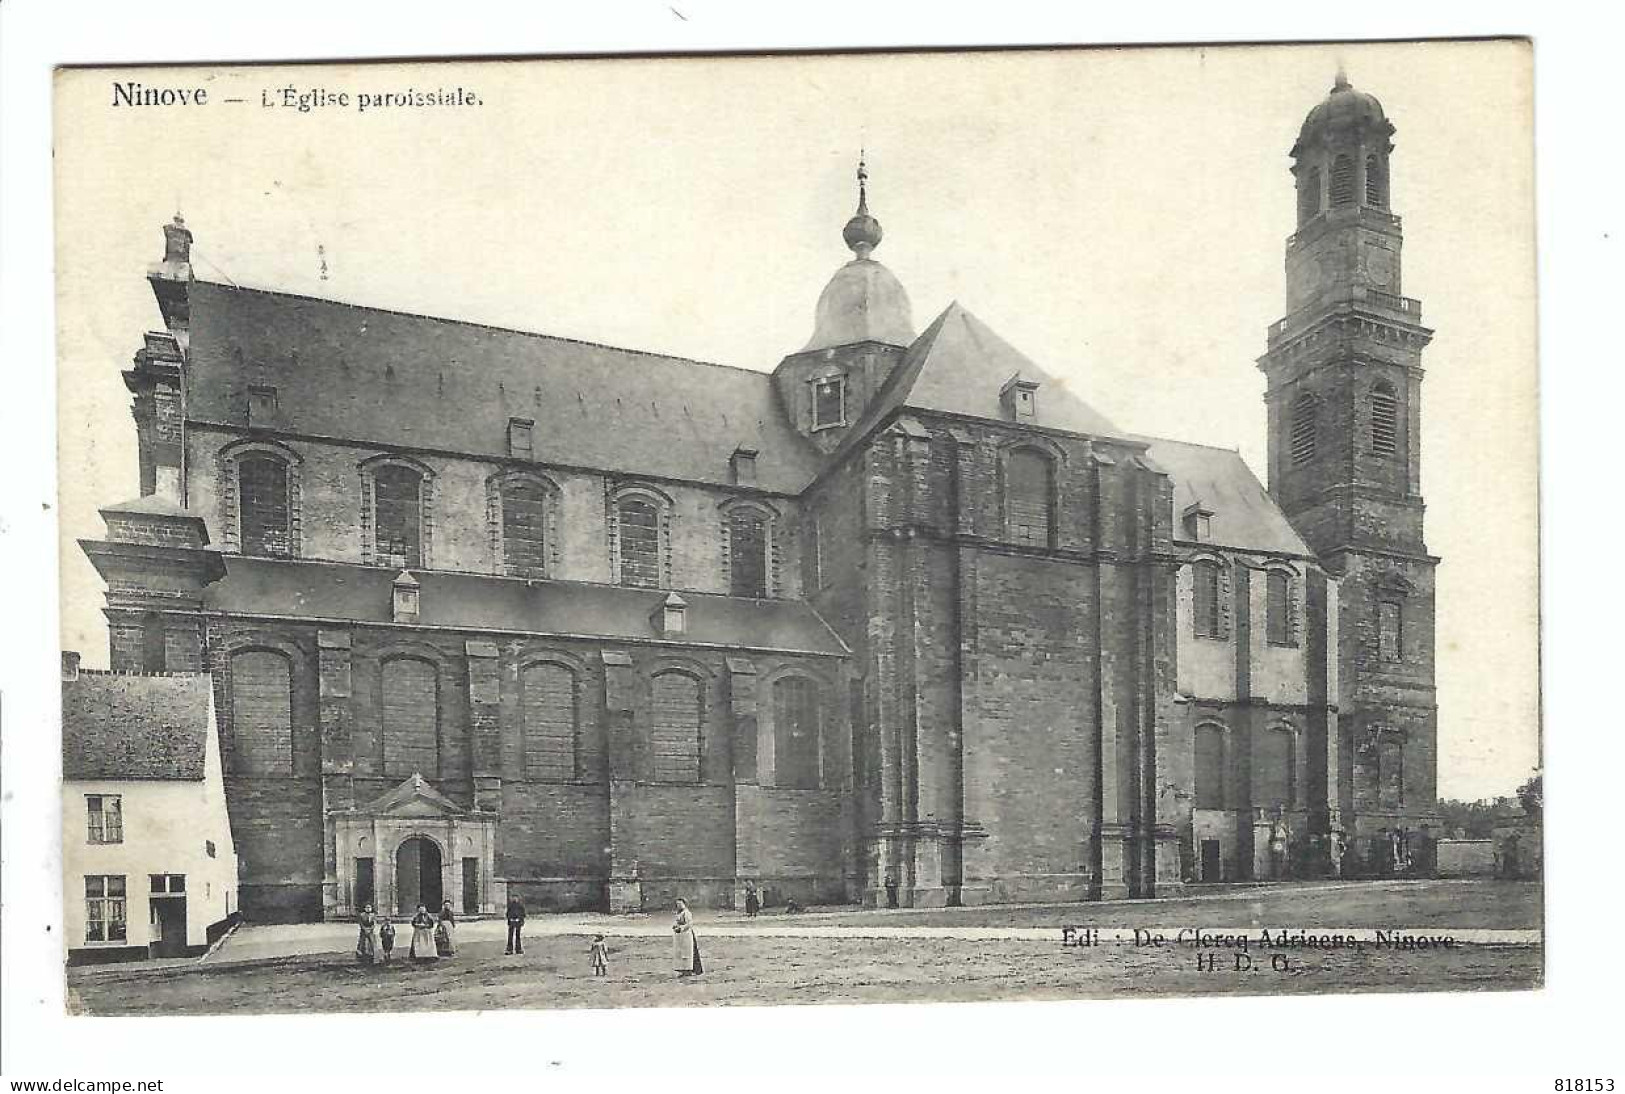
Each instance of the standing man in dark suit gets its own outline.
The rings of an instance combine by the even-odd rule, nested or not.
[[[518,896],[514,895],[509,898],[506,911],[507,931],[507,944],[506,955],[523,954],[521,931],[526,918],[525,906]]]

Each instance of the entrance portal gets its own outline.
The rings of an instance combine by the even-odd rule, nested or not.
[[[443,901],[441,852],[437,844],[428,838],[417,836],[405,840],[396,852],[396,886],[398,897],[398,914],[411,917],[420,903],[432,912],[437,912]]]

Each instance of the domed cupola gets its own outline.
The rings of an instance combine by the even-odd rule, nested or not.
[[[1355,89],[1340,69],[1330,93],[1307,114],[1291,153],[1298,182],[1298,223],[1300,228],[1319,214],[1345,206],[1359,206],[1386,211],[1389,202],[1388,163],[1394,126],[1389,122],[1380,102],[1372,95]]]
[[[816,309],[814,334],[802,352],[806,352],[862,342],[875,342],[904,347],[915,339],[909,296],[895,276],[870,256],[884,236],[880,223],[868,210],[866,190],[867,172],[862,158],[858,166],[859,200],[857,211],[844,227],[842,237],[856,257],[838,270],[821,294]]]

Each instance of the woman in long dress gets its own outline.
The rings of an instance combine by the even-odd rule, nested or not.
[[[455,944],[456,921],[450,900],[445,900],[439,914],[439,920],[435,930],[435,942],[438,954],[442,957],[454,956]]]
[[[420,962],[438,960],[438,954],[434,939],[435,920],[429,915],[424,905],[419,904],[411,921],[413,932],[410,953],[412,960]]]
[[[356,949],[356,954],[359,964],[370,965],[374,963],[376,948],[374,932],[376,922],[372,905],[367,904],[358,919],[358,939]]]
[[[700,974],[704,971],[697,941],[693,928],[693,917],[685,901],[678,899],[676,903],[676,914],[673,927],[674,935],[674,962],[678,975],[682,977]]]

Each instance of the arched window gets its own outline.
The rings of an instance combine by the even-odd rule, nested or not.
[[[1295,613],[1293,575],[1285,570],[1273,569],[1267,572],[1266,583],[1266,639],[1271,645],[1286,646],[1295,644]]]
[[[261,454],[244,455],[237,462],[237,481],[241,552],[246,555],[270,557],[290,557],[294,554],[290,499],[290,477],[287,463],[273,456]]]
[[[1321,172],[1317,166],[1308,170],[1299,181],[1298,198],[1298,222],[1300,227],[1316,216],[1320,210],[1321,196]]]
[[[527,477],[511,477],[502,481],[499,492],[502,558],[505,573],[512,576],[535,578],[545,577],[548,570],[548,520],[551,507],[551,496],[547,486],[538,480]]]
[[[1195,735],[1195,796],[1194,807],[1198,809],[1224,809],[1224,774],[1226,751],[1224,727],[1212,724],[1205,724],[1197,727]]]
[[[1375,154],[1367,155],[1365,166],[1365,203],[1380,210],[1388,207],[1388,181],[1386,160]]]
[[[1053,465],[1049,455],[1030,448],[1018,448],[1009,452],[1006,463],[1005,505],[1007,536],[1014,543],[1046,548],[1052,545],[1053,482]]]
[[[230,655],[229,666],[233,743],[231,769],[235,775],[292,775],[292,669],[290,660],[285,654],[272,650],[245,650]]]
[[[1315,457],[1318,438],[1318,402],[1312,394],[1306,392],[1298,396],[1292,403],[1291,416],[1290,449],[1291,460],[1295,465],[1307,463]]]
[[[628,495],[619,499],[616,503],[619,585],[658,588],[661,584],[661,510],[654,501],[641,495]]]
[[[1222,638],[1222,627],[1221,568],[1218,562],[1204,559],[1193,563],[1193,626],[1196,637]]]
[[[1352,204],[1355,200],[1355,165],[1353,159],[1346,155],[1339,155],[1333,161],[1330,177],[1330,201],[1333,206]]]
[[[733,509],[728,517],[730,594],[736,596],[762,598],[768,596],[769,555],[771,527],[769,517],[760,510],[741,506]]]
[[[687,673],[676,671],[658,673],[653,679],[651,689],[652,716],[650,738],[651,774],[655,782],[696,783],[701,781],[702,729],[702,697],[700,680]]]
[[[1371,392],[1371,444],[1373,453],[1382,456],[1393,455],[1397,449],[1398,419],[1398,401],[1393,387],[1386,381],[1380,381]]]
[[[1252,805],[1256,806],[1293,808],[1295,802],[1296,778],[1296,738],[1291,728],[1286,726],[1276,726],[1267,730],[1259,744],[1259,758],[1258,767],[1254,774],[1254,789]]]
[[[773,687],[774,786],[815,789],[820,786],[820,711],[816,687],[812,681],[797,676],[778,680]]]
[[[434,664],[414,658],[397,658],[385,662],[381,671],[382,735],[385,775],[404,776],[418,773],[439,777],[439,697],[438,674]]]
[[[525,777],[532,780],[558,782],[578,778],[581,774],[579,696],[576,673],[566,665],[541,661],[525,667],[521,675],[521,684]]]
[[[375,469],[373,480],[374,502],[374,530],[377,558],[386,565],[416,568],[424,565],[423,538],[423,476],[413,468],[398,464],[386,464]]]

